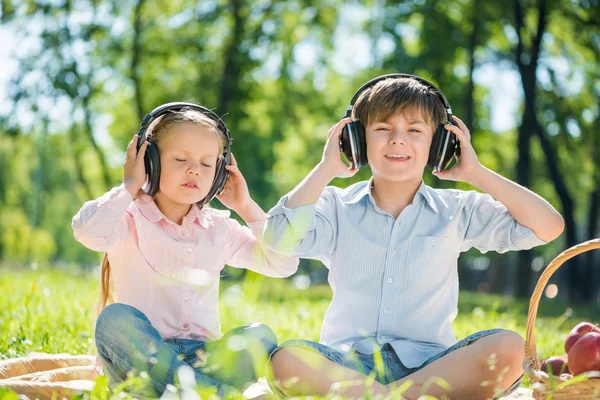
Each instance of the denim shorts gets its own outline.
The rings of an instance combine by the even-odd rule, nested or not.
[[[382,384],[386,385],[403,378],[417,371],[452,352],[468,345],[483,337],[503,331],[503,329],[493,329],[477,332],[459,341],[447,349],[429,358],[419,367],[411,368],[404,366],[391,345],[387,343],[376,354],[363,354],[355,351],[343,352],[320,343],[300,339],[289,340],[280,345],[278,349],[291,346],[301,347],[315,351],[323,355],[332,361],[343,366],[357,371],[367,375],[373,375],[376,380]],[[495,397],[497,399],[507,396],[518,388],[523,380],[524,373],[508,389]],[[285,398],[285,396],[276,386],[273,381],[272,376],[268,376],[267,380],[273,392]]]

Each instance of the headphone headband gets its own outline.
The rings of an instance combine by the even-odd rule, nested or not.
[[[415,75],[399,73],[382,75],[371,80],[362,85],[354,94],[347,109],[346,117],[350,117],[352,113],[355,103],[362,92],[367,89],[373,86],[380,81],[390,78],[411,78],[419,82],[432,89],[438,96],[440,98],[448,116],[449,120],[451,120],[452,112],[450,105],[443,92],[432,83],[423,78]]]
[[[219,128],[227,137],[227,147],[223,153],[228,154],[232,144],[232,138],[229,130],[225,124],[219,116],[211,110],[205,107],[193,103],[181,102],[171,102],[159,106],[144,116],[140,124],[138,135],[140,136],[140,140],[138,140],[138,151],[146,138],[146,131],[151,123],[162,115],[175,111],[180,111],[185,108],[189,108],[200,112],[216,122],[218,124]]]

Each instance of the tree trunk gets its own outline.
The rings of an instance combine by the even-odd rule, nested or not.
[[[133,35],[131,68],[131,78],[134,85],[136,109],[138,118],[141,122],[141,120],[145,114],[143,104],[143,99],[142,95],[140,73],[139,69],[141,52],[140,48],[141,24],[141,12],[145,0],[139,0],[134,10],[134,22],[133,26],[134,30]]]
[[[480,10],[478,10],[478,0],[473,0],[472,19],[471,17],[472,31],[469,40],[468,54],[469,66],[469,80],[467,85],[465,111],[465,124],[469,129],[472,137],[476,130],[474,123],[474,81],[473,77],[475,68],[475,53],[477,45],[478,21],[481,19]]]
[[[536,97],[536,73],[541,43],[547,20],[547,13],[545,0],[540,0],[538,8],[538,20],[536,36],[531,41],[531,49],[525,49],[523,35],[527,31],[521,7],[520,0],[513,0],[515,20],[515,27],[518,38],[517,46],[515,50],[515,59],[521,78],[525,104],[521,124],[518,129],[518,146],[517,179],[518,183],[526,187],[530,186],[530,178],[531,156],[530,152],[532,135],[538,125],[535,111]],[[528,250],[519,252],[517,266],[517,275],[516,296],[521,297],[530,297],[531,268],[532,252]]]
[[[233,26],[231,39],[225,54],[226,57],[224,65],[218,102],[219,106],[217,112],[221,115],[228,114],[229,103],[232,93],[236,93],[236,88],[238,84],[240,67],[238,62],[239,56],[239,46],[243,36],[244,22],[241,13],[241,0],[230,0],[230,5],[233,18]]]

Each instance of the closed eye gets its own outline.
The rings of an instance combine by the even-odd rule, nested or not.
[[[208,168],[212,167],[212,165],[204,163],[202,163],[203,166]]]
[[[176,158],[176,161],[180,162],[184,162],[188,160]]]
[[[414,128],[409,129],[410,132],[421,133],[421,130]]]

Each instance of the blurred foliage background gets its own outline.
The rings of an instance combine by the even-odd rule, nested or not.
[[[547,198],[564,216],[567,229],[557,241],[533,250],[503,255],[470,251],[458,260],[462,289],[529,297],[543,267],[563,249],[600,235],[600,8],[597,0],[418,0],[414,1],[266,0],[139,0],[135,1],[63,0],[1,0],[0,21],[0,130],[0,264],[4,267],[59,268],[64,265],[97,266],[100,255],[89,251],[74,241],[70,221],[84,202],[98,197],[121,182],[124,151],[143,115],[162,103],[173,101],[197,102],[222,115],[234,137],[233,149],[254,198],[266,211],[301,180],[320,159],[327,130],[343,116],[352,94],[362,83],[383,73],[401,72],[419,75],[435,83],[447,95],[455,113],[469,125],[481,163]],[[600,255],[590,252],[571,260],[554,275],[549,297],[557,296],[574,301],[599,302]],[[326,270],[317,262],[303,260],[295,281],[299,287],[326,280]],[[433,187],[474,189],[463,183],[442,182],[426,172],[424,181]],[[342,187],[369,177],[368,167],[351,179],[332,182]],[[228,269],[225,279],[239,280],[243,271]]]

